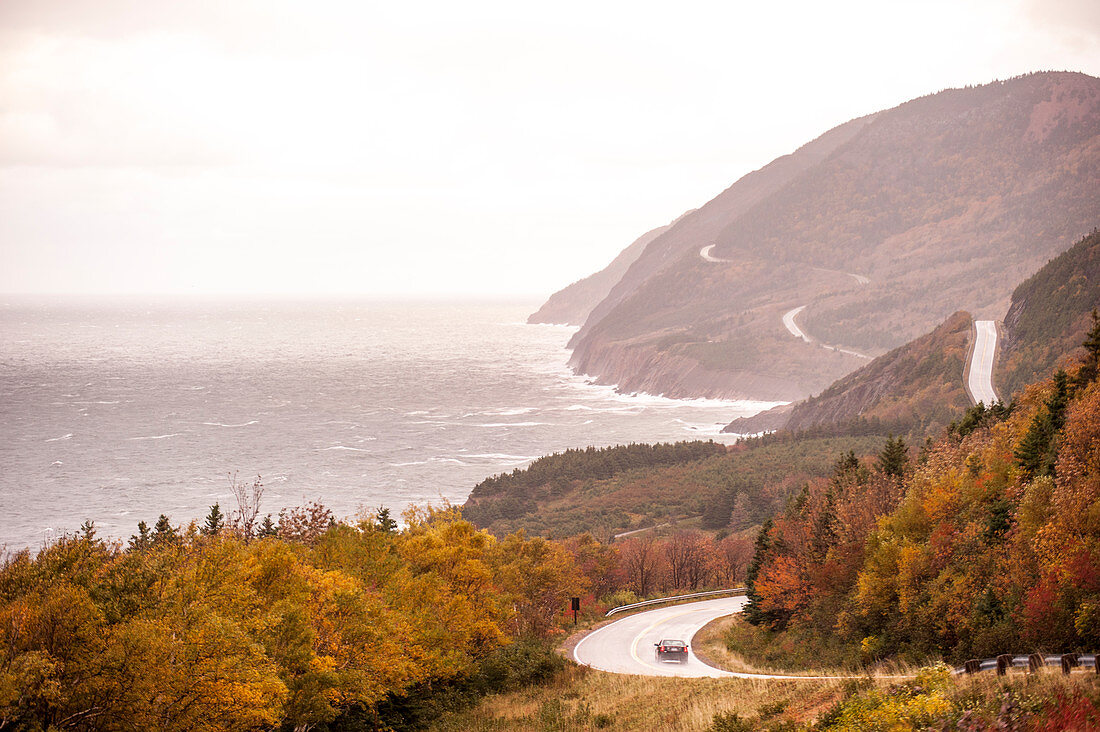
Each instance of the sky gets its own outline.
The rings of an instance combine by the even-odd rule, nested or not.
[[[1100,3],[1095,0],[967,0],[791,2],[472,2],[77,0],[1,0],[0,5],[0,293],[540,298],[602,267],[637,236],[709,200],[740,177],[852,118],[935,91],[1043,70],[1074,70],[1100,77]]]

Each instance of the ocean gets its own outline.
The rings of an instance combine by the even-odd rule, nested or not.
[[[162,512],[178,524],[202,518],[216,501],[225,513],[235,508],[228,481],[263,481],[262,515],[317,500],[344,519],[385,505],[396,516],[410,504],[461,502],[484,477],[520,468],[539,456],[580,446],[715,438],[723,424],[774,405],[768,402],[670,399],[646,395],[624,395],[571,373],[567,366],[570,327],[524,324],[538,302],[483,303],[463,302],[129,300],[6,298],[0,311],[0,548],[36,548],[92,520],[101,536],[126,540],[142,519],[151,525]]]

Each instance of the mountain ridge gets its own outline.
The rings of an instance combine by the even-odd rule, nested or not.
[[[747,397],[786,400],[801,399],[865,364],[863,360],[796,340],[781,326],[781,315],[806,304],[799,323],[823,342],[879,355],[933,329],[957,309],[996,319],[1007,310],[1013,287],[1093,227],[1100,211],[1100,80],[1074,72],[1044,72],[976,87],[942,91],[845,124],[819,138],[818,157],[803,156],[794,173],[783,157],[746,177],[651,242],[571,340],[573,370],[626,391],[644,391],[674,397]],[[818,270],[856,271],[871,277],[865,286],[841,273]],[[715,263],[699,256],[700,248],[713,244]],[[737,206],[718,201],[734,191],[742,196]],[[767,186],[761,181],[764,171],[775,176]]]

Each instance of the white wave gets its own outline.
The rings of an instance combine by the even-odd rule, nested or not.
[[[59,461],[55,461],[50,465],[56,466],[63,465],[62,461],[58,460]]]
[[[539,456],[525,456],[496,453],[486,453],[484,454],[475,454],[467,456],[472,459],[479,459],[499,461],[526,461],[535,459]]]
[[[523,408],[518,408],[495,410],[481,413],[483,414],[493,416],[516,416],[533,412],[538,411],[538,407],[521,407]]]
[[[448,463],[466,466],[469,464],[456,458],[442,457],[433,457],[425,460],[396,463],[390,463],[390,467],[402,467],[422,465],[437,463]]]
[[[204,422],[201,424],[208,426],[215,426],[231,428],[248,426],[250,425],[257,424],[260,422],[257,420],[253,420],[244,423],[236,424],[216,423],[210,422]]]
[[[68,433],[60,437],[46,439],[45,442],[51,442],[62,441],[70,439],[74,436],[73,433]]]
[[[334,446],[323,448],[324,451],[335,450],[351,451],[362,452],[372,452],[366,449],[340,445],[336,445],[338,446]]]
[[[113,405],[121,403],[117,400],[111,401],[76,401],[71,404],[78,405],[96,404],[103,405]]]
[[[550,424],[543,422],[520,422],[516,423],[487,423],[472,425],[473,426],[489,428],[512,427],[525,427],[540,426]]]
[[[142,440],[160,440],[182,435],[184,433],[170,433],[172,434],[167,434],[151,436],[145,436],[129,438],[127,439],[131,441]]]

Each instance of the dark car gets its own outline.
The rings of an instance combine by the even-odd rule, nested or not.
[[[657,661],[670,660],[676,660],[684,664],[688,659],[688,644],[681,640],[664,639],[655,644],[655,657]]]

